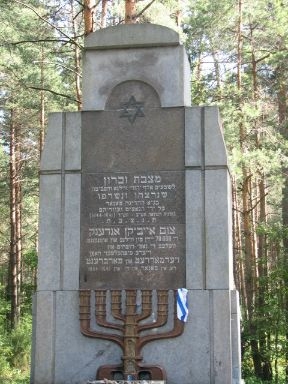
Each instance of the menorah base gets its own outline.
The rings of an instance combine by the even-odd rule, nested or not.
[[[150,366],[139,363],[137,373],[134,375],[125,375],[123,371],[123,365],[105,365],[100,367],[97,372],[96,377],[97,380],[102,380],[106,379],[111,380],[127,380],[131,381],[138,380],[157,380],[162,381],[166,380],[166,372],[162,367],[158,366]]]

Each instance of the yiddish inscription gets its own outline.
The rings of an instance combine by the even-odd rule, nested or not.
[[[81,270],[80,283],[81,288],[120,288],[125,287],[168,288],[179,287],[184,281],[184,252],[185,248],[184,223],[184,174],[180,171],[160,171],[148,173],[110,173],[82,174]]]

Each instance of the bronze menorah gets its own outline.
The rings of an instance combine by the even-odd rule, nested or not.
[[[168,322],[169,308],[169,290],[157,290],[157,315],[155,320],[148,321],[153,312],[152,303],[153,291],[144,289],[139,291],[135,289],[128,289],[124,290],[95,290],[95,321],[98,326],[113,330],[117,330],[117,333],[111,333],[92,329],[91,324],[91,295],[93,291],[89,290],[80,290],[80,327],[82,334],[89,337],[109,340],[118,344],[122,349],[123,353],[122,360],[122,364],[116,365],[106,365],[99,368],[96,375],[96,379],[125,380],[166,380],[166,374],[164,369],[159,366],[150,366],[142,363],[141,349],[149,342],[156,340],[176,337],[182,334],[184,329],[184,323],[177,319],[176,302],[176,297],[177,291],[174,291],[174,303],[173,324],[170,330],[161,332],[160,328],[165,326]],[[110,298],[110,308],[107,312],[107,297]],[[108,321],[108,312],[110,317],[112,316],[113,321]],[[154,330],[150,334],[149,330]],[[139,296],[141,303],[139,305]]]

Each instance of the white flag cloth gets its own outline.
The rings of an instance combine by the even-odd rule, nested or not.
[[[188,317],[188,305],[187,296],[188,290],[184,288],[181,288],[177,290],[177,315],[178,319],[184,322],[186,322]]]

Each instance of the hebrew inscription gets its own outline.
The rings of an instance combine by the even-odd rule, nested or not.
[[[82,175],[81,258],[80,284],[82,288],[151,288],[155,287],[168,288],[179,287],[185,280],[184,272],[185,268],[184,251],[185,251],[184,220],[184,174],[180,171],[157,171],[141,173],[87,173]]]

